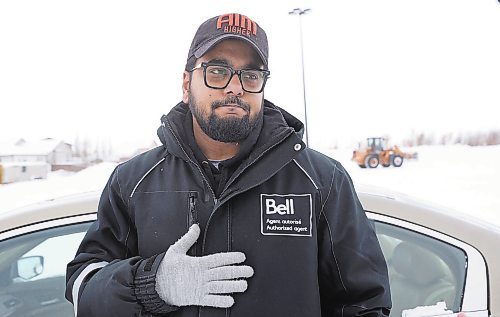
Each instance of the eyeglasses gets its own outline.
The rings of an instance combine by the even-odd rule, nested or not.
[[[202,63],[194,67],[191,72],[197,69],[203,68],[204,80],[206,86],[215,89],[223,89],[227,87],[235,74],[237,75],[241,84],[243,90],[250,93],[261,93],[271,72],[267,70],[249,69],[234,70],[233,67],[217,64],[202,62]]]

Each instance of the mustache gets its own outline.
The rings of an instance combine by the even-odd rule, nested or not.
[[[241,100],[239,97],[235,96],[229,96],[222,100],[217,100],[213,102],[212,103],[211,108],[212,106],[212,110],[214,110],[219,107],[229,104],[235,104],[237,105],[244,110],[248,112],[250,111],[250,105],[247,103]]]

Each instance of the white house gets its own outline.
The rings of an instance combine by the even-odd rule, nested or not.
[[[45,162],[52,166],[55,165],[62,165],[71,163],[73,155],[72,150],[72,145],[61,141],[49,138],[38,141],[33,141],[27,142],[22,139],[17,142],[13,145],[0,147],[0,163],[15,162]]]
[[[49,138],[43,139],[44,140],[26,142],[23,138],[12,144],[0,145],[0,183],[9,183],[13,182],[47,178],[47,175],[50,170],[57,166],[69,165],[73,163],[73,156],[71,144]]]

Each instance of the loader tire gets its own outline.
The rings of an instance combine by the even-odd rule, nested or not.
[[[399,155],[396,155],[392,157],[391,161],[393,166],[396,167],[401,167],[403,163],[404,159],[403,157]]]
[[[365,165],[370,168],[374,168],[378,167],[379,163],[379,159],[377,155],[369,155],[365,160]]]

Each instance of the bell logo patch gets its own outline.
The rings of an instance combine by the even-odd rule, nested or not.
[[[303,236],[312,236],[312,198],[311,194],[288,194],[284,195],[276,194],[261,194],[261,234],[266,235]]]

